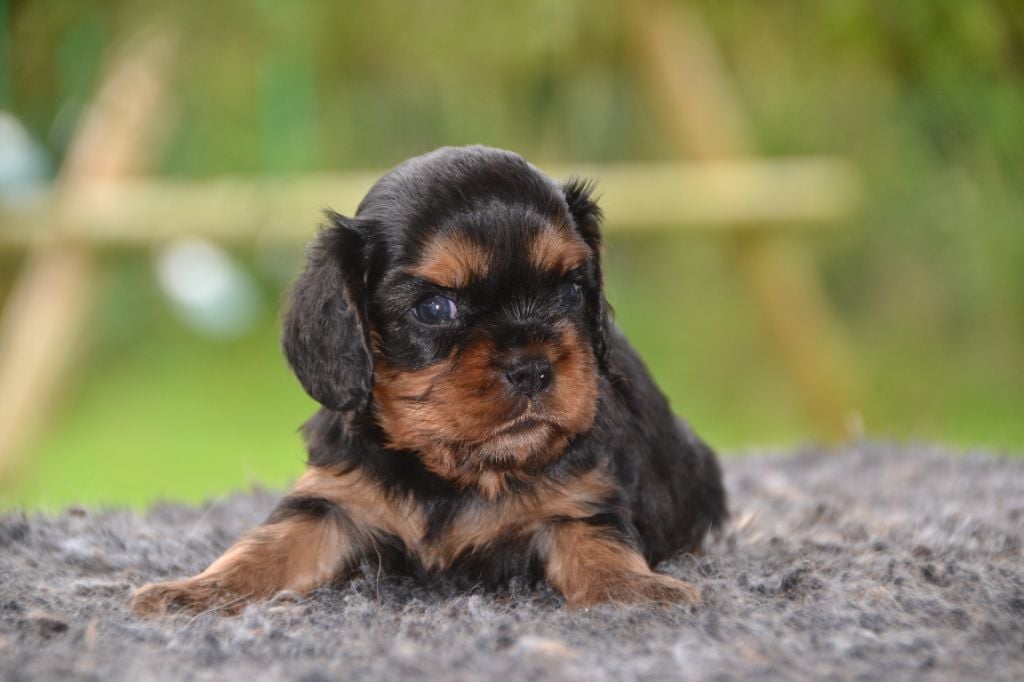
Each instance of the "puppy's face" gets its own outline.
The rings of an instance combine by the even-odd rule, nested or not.
[[[570,437],[590,427],[596,407],[596,361],[588,334],[584,309],[584,291],[596,287],[590,250],[564,216],[541,215],[523,208],[512,211],[500,204],[473,213],[457,212],[418,232],[419,238],[405,243],[399,266],[386,271],[370,299],[369,317],[374,345],[374,406],[380,423],[392,446],[427,453],[429,466],[439,471],[534,468],[559,455]]]
[[[329,409],[366,411],[378,422],[388,447],[415,451],[432,471],[447,478],[468,483],[494,472],[530,472],[558,458],[571,438],[591,427],[596,409],[598,373],[604,359],[605,305],[600,286],[598,212],[583,184],[556,185],[519,157],[506,152],[478,147],[441,150],[405,163],[380,180],[365,198],[354,220],[335,216],[312,250],[309,265],[296,287],[284,337],[285,351],[306,389]]]

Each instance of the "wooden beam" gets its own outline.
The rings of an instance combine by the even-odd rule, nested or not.
[[[381,172],[352,172],[276,178],[225,177],[205,180],[123,180],[57,205],[45,196],[39,204],[16,212],[0,210],[0,244],[23,245],[45,238],[55,210],[61,213],[64,236],[96,245],[144,245],[186,235],[204,235],[224,243],[238,244],[260,239],[307,241],[325,206],[350,215]],[[545,167],[545,171],[557,179],[575,175],[596,179],[609,232],[684,229],[729,230],[767,223],[786,228],[820,227],[850,214],[860,199],[859,177],[848,163],[828,156],[769,160],[728,160],[705,163],[666,162]]]

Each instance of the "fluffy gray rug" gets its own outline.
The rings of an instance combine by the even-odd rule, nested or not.
[[[835,453],[806,452],[788,457],[756,455],[724,460],[734,515],[732,528],[700,560],[683,555],[659,569],[702,585],[707,603],[699,608],[568,611],[553,591],[515,583],[502,593],[459,592],[443,585],[423,586],[365,569],[361,578],[301,600],[282,596],[230,620],[211,614],[139,622],[124,607],[131,589],[145,581],[193,574],[204,567],[243,530],[264,518],[275,497],[265,491],[239,495],[198,508],[164,504],[141,516],[130,512],[71,509],[54,518],[8,514],[0,519],[0,679],[275,679],[584,680],[778,678],[935,678],[1024,679],[1024,460],[979,454],[952,454],[935,448],[864,444]]]

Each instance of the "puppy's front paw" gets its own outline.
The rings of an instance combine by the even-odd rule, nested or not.
[[[137,616],[144,617],[162,616],[172,612],[183,611],[193,613],[215,610],[225,615],[235,615],[241,611],[248,600],[247,596],[226,589],[216,580],[194,578],[185,580],[147,584],[134,591],[130,601],[130,607]]]
[[[603,576],[587,585],[586,589],[568,599],[571,606],[586,607],[604,603],[620,605],[660,605],[683,604],[696,605],[701,603],[700,589],[692,584],[672,577],[653,573],[631,573]]]

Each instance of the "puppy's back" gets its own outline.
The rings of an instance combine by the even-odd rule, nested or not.
[[[704,538],[710,530],[721,527],[728,518],[727,503],[720,470],[714,452],[680,419],[673,414],[667,400],[655,383],[642,361],[621,333],[615,330],[611,339],[610,370],[614,378],[601,397],[608,401],[607,423],[601,425],[616,474],[627,496],[633,522],[638,530],[644,554],[652,565],[679,551],[699,551]]]

